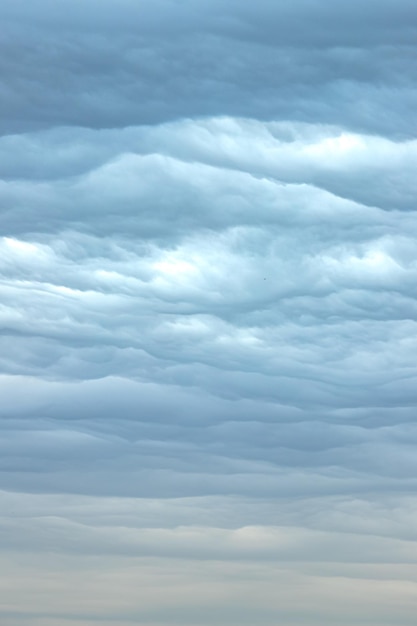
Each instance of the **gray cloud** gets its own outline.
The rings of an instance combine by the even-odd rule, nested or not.
[[[113,2],[89,4],[62,2],[52,4],[44,1],[30,4],[15,1],[3,3],[3,13],[8,22],[2,38],[3,112],[8,122],[2,130],[77,124],[96,127],[121,126],[160,122],[186,116],[227,115],[274,119],[280,118],[339,124],[362,130],[398,136],[409,136],[415,119],[416,96],[414,75],[415,7],[412,1],[337,4],[328,1],[281,3],[263,1],[260,7],[248,2],[199,2],[160,2],[146,5],[124,1],[115,11]]]
[[[216,1],[100,2],[2,2],[0,164],[0,503],[1,619],[6,626],[121,624],[209,626],[213,624],[407,626],[415,621],[416,355],[417,222],[415,216],[417,145],[415,135],[415,2],[357,3],[299,0],[293,3]]]

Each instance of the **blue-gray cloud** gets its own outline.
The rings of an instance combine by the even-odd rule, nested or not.
[[[391,2],[346,3],[297,1],[288,4],[263,1],[259,6],[249,2],[169,2],[145,3],[123,2],[116,10],[113,2],[76,3],[65,1],[56,3],[34,2],[28,8],[24,2],[5,2],[2,9],[7,25],[2,36],[2,130],[79,124],[92,127],[121,126],[160,122],[186,116],[228,115],[272,119],[289,119],[346,125],[352,128],[397,136],[409,136],[415,123],[416,98],[414,64],[416,9],[412,1]]]
[[[417,146],[415,135],[415,3],[405,1],[361,4],[298,0],[289,6],[275,2],[121,2],[22,2],[5,0],[1,9],[5,26],[1,35],[0,240],[0,557],[4,580],[0,617],[6,625],[90,626],[94,623],[159,625],[324,624],[407,626],[415,619],[416,424],[417,221],[415,214]]]

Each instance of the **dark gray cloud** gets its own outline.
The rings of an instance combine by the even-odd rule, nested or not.
[[[409,136],[415,123],[416,98],[415,67],[416,7],[412,1],[363,3],[305,2],[281,3],[263,1],[260,6],[247,2],[189,2],[123,3],[115,10],[114,2],[98,3],[75,3],[66,1],[54,3],[2,3],[6,21],[1,43],[3,132],[13,129],[79,124],[92,127],[122,126],[159,122],[190,116],[228,115],[267,119],[279,118],[339,124],[353,128],[397,136]]]
[[[341,624],[348,626],[409,626],[416,613],[416,462],[417,349],[416,90],[415,73],[416,7],[414,2],[339,2],[300,0],[290,3],[233,1],[88,2],[4,1],[1,8],[0,67],[0,513],[1,621],[7,626],[90,626],[98,621],[115,626],[140,622],[143,626],[260,624],[266,626]]]

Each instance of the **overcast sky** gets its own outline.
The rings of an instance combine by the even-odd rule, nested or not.
[[[413,626],[417,609],[417,69],[417,2],[411,0],[33,0],[1,0],[0,71],[0,623],[9,626]]]

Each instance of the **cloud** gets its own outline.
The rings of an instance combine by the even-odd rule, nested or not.
[[[251,2],[161,2],[140,4],[123,2],[115,8],[114,2],[89,3],[88,11],[83,3],[65,1],[52,4],[44,0],[32,3],[29,10],[23,2],[4,2],[2,10],[7,22],[2,45],[3,105],[7,123],[2,130],[79,124],[96,128],[154,123],[183,117],[227,115],[267,119],[295,119],[303,121],[342,124],[356,129],[409,137],[416,103],[413,50],[415,38],[415,5],[409,0],[380,2],[339,4],[335,7],[329,0],[319,2],[297,1],[289,5],[264,1],[255,10]]]
[[[292,3],[216,1],[99,2],[6,1],[2,3],[0,163],[0,502],[1,618],[6,626],[50,624],[55,626],[140,623],[145,626],[253,624],[290,626],[323,624],[407,626],[415,621],[416,332],[417,226],[415,215],[417,148],[415,133],[415,4],[408,1],[339,4],[298,0]]]

